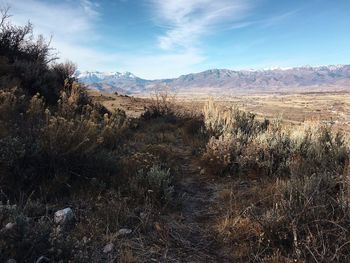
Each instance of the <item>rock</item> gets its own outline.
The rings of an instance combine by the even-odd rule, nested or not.
[[[124,236],[128,235],[132,233],[132,230],[131,229],[123,228],[118,231],[118,236]]]
[[[107,253],[105,254],[112,252],[114,248],[114,244],[112,243],[110,243],[106,245],[103,249],[103,253]]]
[[[6,230],[10,230],[14,228],[16,225],[17,224],[11,222],[7,224],[6,223],[5,228]]]
[[[14,259],[10,259],[5,262],[7,263],[16,263],[18,262]]]
[[[143,212],[140,213],[140,218],[142,219],[146,219],[147,215],[147,213]]]
[[[73,220],[74,216],[73,212],[71,208],[66,208],[62,210],[60,210],[55,212],[54,217],[54,222],[61,225],[65,224]]]
[[[200,170],[200,175],[205,175],[205,171],[206,172],[204,168]]]

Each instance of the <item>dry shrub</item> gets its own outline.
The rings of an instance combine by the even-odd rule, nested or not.
[[[243,145],[244,144],[248,143],[251,138],[258,133],[266,130],[269,123],[268,120],[261,121],[257,121],[255,114],[242,111],[235,107],[230,108],[226,109],[221,109],[217,106],[212,98],[210,98],[205,105],[203,110],[204,120],[205,126],[210,135],[217,137],[221,135],[237,135],[237,139],[239,139]]]
[[[347,262],[350,249],[350,235],[348,230],[350,226],[349,207],[349,201],[345,193],[348,192],[348,186],[334,174],[323,174],[301,177],[296,177],[283,181],[278,181],[277,186],[276,201],[274,205],[270,210],[266,210],[262,215],[252,215],[252,217],[263,226],[265,251],[269,253],[278,250],[282,252],[284,256],[304,262]]]
[[[237,109],[225,111],[221,113],[212,101],[209,101],[204,111],[205,120],[207,131],[214,136],[209,140],[204,158],[210,166],[217,167],[217,174],[227,171],[245,173],[253,171],[262,175],[277,176],[290,176],[293,172],[301,175],[306,174],[311,175],[316,172],[321,171],[327,171],[342,174],[349,160],[349,150],[341,133],[333,131],[330,126],[314,125],[307,123],[300,128],[284,125],[277,119],[270,123],[266,120],[261,122],[255,120],[253,114],[241,112]]]
[[[236,149],[236,144],[232,136],[225,136],[223,135],[218,138],[212,137],[208,140],[206,151],[203,156],[203,162],[212,174],[219,175],[225,174],[231,171],[232,165],[234,161],[233,159],[232,153],[234,153]]]
[[[52,112],[46,108],[44,100],[38,95],[33,96],[30,100],[22,118],[17,118],[17,127],[11,130],[11,135],[0,139],[0,144],[2,145],[0,162],[9,170],[8,178],[2,178],[2,182],[7,182],[8,187],[23,186],[29,191],[36,189],[42,181],[49,185],[51,193],[58,191],[62,187],[70,187],[73,182],[95,177],[99,177],[103,180],[108,180],[110,176],[116,174],[117,149],[120,135],[127,127],[125,114],[120,111],[102,116],[92,104],[82,104],[87,101],[80,98],[86,95],[75,82],[71,88],[71,93],[62,92],[57,111]]]
[[[224,240],[230,240],[236,247],[234,254],[236,258],[249,261],[266,262],[272,262],[278,258],[283,262],[347,262],[349,257],[350,245],[349,188],[347,170],[349,163],[349,149],[343,136],[340,132],[334,131],[331,126],[327,126],[314,123],[305,123],[299,127],[282,124],[280,120],[261,123],[257,122],[253,125],[249,114],[232,115],[233,121],[219,116],[218,110],[214,107],[216,113],[212,115],[215,120],[209,120],[209,132],[220,135],[209,140],[204,158],[217,160],[213,167],[220,174],[227,172],[232,173],[236,171],[247,178],[250,173],[257,173],[263,181],[264,175],[276,180],[275,188],[272,203],[266,202],[263,206],[258,193],[253,201],[257,203],[245,208],[242,214],[226,217],[219,224],[219,232]],[[264,123],[269,124],[265,129]]]
[[[51,55],[49,44],[40,36],[36,41],[32,34],[32,28],[30,24],[23,27],[14,26],[7,21],[8,15],[5,9],[0,27],[1,72],[0,77],[0,170],[2,171],[0,179],[2,190],[11,197],[15,197],[22,191],[29,193],[34,190],[44,191],[50,189],[50,194],[57,192],[62,186],[69,189],[72,183],[78,181],[83,182],[86,178],[97,177],[107,177],[115,173],[116,169],[115,161],[118,156],[116,149],[119,143],[119,136],[125,125],[125,115],[120,112],[111,114],[93,103],[83,87],[74,82],[73,74],[76,68],[72,63],[58,64],[53,64],[54,59]],[[44,185],[48,185],[48,189],[44,189]]]
[[[146,120],[148,120],[156,118],[163,118],[167,120],[168,121],[172,122],[176,121],[176,117],[175,94],[170,94],[169,89],[166,87],[158,87],[152,95],[151,99],[151,103],[145,107],[145,111],[142,115],[141,117]]]
[[[48,250],[50,247],[49,237],[51,224],[48,220],[43,218],[35,221],[30,219],[24,212],[23,208],[17,207],[16,205],[4,204],[0,203],[0,224],[5,225],[11,223],[12,227],[5,228],[5,227],[0,230],[0,261],[3,262],[10,258],[15,258],[21,262],[33,262],[37,260],[38,256]]]
[[[183,123],[181,127],[181,137],[186,145],[190,145],[192,149],[192,154],[197,155],[201,155],[205,149],[206,144],[208,140],[208,136],[205,130],[205,128],[203,116],[197,115],[191,115],[193,116],[187,118],[183,120]]]

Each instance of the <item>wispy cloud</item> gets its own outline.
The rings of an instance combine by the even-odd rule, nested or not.
[[[84,10],[86,14],[92,17],[100,16],[99,15],[98,8],[100,7],[99,3],[88,0],[80,0],[80,3]]]
[[[199,49],[188,49],[178,52],[171,52],[163,54],[151,54],[139,56],[129,56],[124,59],[123,65],[122,65],[125,71],[129,71],[137,73],[141,77],[154,79],[176,77],[194,71],[197,65],[199,65],[204,62],[206,58]]]
[[[145,49],[131,50],[124,48],[122,53],[118,50],[112,50],[113,43],[106,40],[118,39],[120,45],[128,46],[130,42],[123,42],[123,35],[116,31],[114,35],[105,35],[104,28],[111,20],[102,12],[106,10],[106,3],[96,0],[64,0],[60,1],[46,0],[0,0],[1,5],[8,3],[11,7],[12,20],[17,24],[24,24],[28,21],[33,22],[35,34],[41,34],[47,37],[53,36],[52,46],[57,49],[62,60],[68,59],[78,63],[78,67],[83,70],[130,71],[145,78],[162,78],[173,77],[190,72],[202,70],[207,63],[211,56],[203,45],[206,36],[216,33],[221,34],[226,30],[235,30],[246,27],[255,26],[263,27],[278,24],[282,20],[292,16],[292,12],[273,17],[268,17],[264,20],[253,19],[254,11],[261,0],[142,0],[149,6],[147,21],[150,31],[153,25],[159,27],[155,32],[154,45],[147,45]],[[119,8],[118,3],[124,7],[130,4],[130,0],[117,0],[108,7]],[[130,24],[131,19],[123,21]],[[235,36],[232,32],[228,32],[231,36]],[[107,42],[107,49],[103,42]]]
[[[156,16],[156,22],[165,28],[166,32],[158,38],[158,44],[161,49],[168,50],[180,47],[183,48],[192,48],[197,45],[201,37],[212,32],[222,24],[232,23],[236,22],[245,17],[245,16],[252,5],[250,0],[171,0],[167,1],[161,0],[150,0],[151,3]]]
[[[87,69],[93,65],[100,66],[106,65],[110,66],[117,55],[112,54],[110,55],[98,50],[93,44],[98,41],[101,36],[97,32],[96,27],[96,23],[100,16],[98,3],[90,0],[67,0],[60,2],[33,0],[11,0],[10,2],[6,0],[0,0],[0,5],[10,5],[10,10],[11,18],[14,23],[19,25],[23,25],[30,21],[33,25],[35,34],[41,34],[47,38],[52,36],[51,46],[57,49],[59,57],[63,60],[68,59],[78,63],[79,67]]]
[[[71,1],[64,1],[59,4],[34,0],[28,0],[24,1],[20,0],[12,0],[8,3],[11,9],[10,11],[13,15],[13,20],[18,23],[23,24],[30,20],[34,25],[36,30],[40,33],[54,33],[59,37],[75,36],[77,38],[83,36],[87,31],[92,30],[93,24],[97,11],[92,9],[92,2],[85,0],[78,1],[79,4],[72,5]],[[1,1],[3,4],[9,1]]]

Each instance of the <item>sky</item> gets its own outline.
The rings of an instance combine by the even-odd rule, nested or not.
[[[140,77],[148,79],[169,78],[214,68],[238,69],[250,69],[281,68],[311,65],[350,64],[350,0],[99,0],[0,0],[1,6],[9,5],[12,23],[23,25],[29,21],[33,24],[35,34],[43,34],[48,40],[52,37],[51,44],[57,51],[61,61],[70,60],[77,64],[79,70],[131,72]]]

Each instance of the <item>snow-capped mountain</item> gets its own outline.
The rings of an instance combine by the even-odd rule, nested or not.
[[[77,72],[76,76],[78,80],[85,84],[90,88],[110,92],[119,92],[128,94],[147,93],[151,87],[165,85],[178,92],[198,92],[196,91],[211,93],[232,93],[237,92],[242,93],[251,92],[302,92],[317,91],[350,90],[350,65],[333,65],[329,66],[312,67],[308,66],[293,68],[282,69],[278,68],[265,70],[243,70],[213,69],[198,73],[187,74],[173,79],[149,80],[142,79],[128,72],[124,73],[114,72]]]
[[[118,72],[105,72],[95,71],[89,72],[91,71],[86,71],[80,72],[82,71],[77,70],[75,74],[75,77],[82,81],[84,83],[88,84],[93,83],[97,83],[103,81],[113,81],[121,79],[137,79],[137,77],[131,73],[129,72],[122,73]]]
[[[86,71],[82,72],[80,71],[76,71],[75,76],[79,81],[87,85],[91,89],[110,92],[119,92],[129,94],[137,93],[141,92],[148,81],[140,78],[129,72],[119,73],[121,72],[114,72]]]

